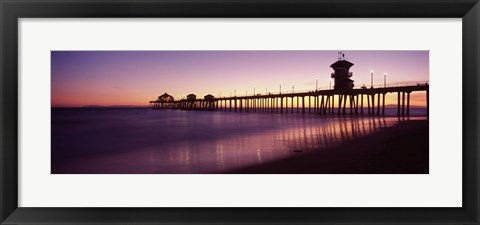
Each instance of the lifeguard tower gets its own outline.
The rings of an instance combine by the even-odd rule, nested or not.
[[[343,52],[338,52],[338,61],[337,61],[330,66],[334,71],[331,75],[332,76],[330,77],[334,79],[334,90],[349,90],[353,89],[354,85],[354,80],[350,79],[353,75],[354,74],[348,70],[354,65],[354,64],[350,62],[345,59],[345,54],[341,53]]]

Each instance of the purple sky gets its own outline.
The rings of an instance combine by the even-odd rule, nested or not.
[[[291,92],[294,84],[295,92],[315,90],[316,81],[318,77],[318,86],[323,89],[328,88],[332,70],[329,66],[337,60],[337,51],[51,51],[52,89],[52,106],[115,105],[146,105],[149,97],[153,99],[166,92],[178,99],[192,93],[201,98],[207,94],[229,96],[236,88],[237,96],[244,95],[246,90],[252,96],[255,87],[257,93],[274,92],[278,92],[281,84],[283,92]],[[362,85],[370,86],[370,71],[374,69],[374,84],[381,85],[384,78],[383,74],[387,72],[387,83],[408,82],[425,82],[429,80],[429,51],[343,51],[347,60],[355,64],[351,69],[356,88]],[[422,105],[423,95],[413,95],[412,96],[412,105]],[[387,102],[396,99],[393,94],[387,96]]]

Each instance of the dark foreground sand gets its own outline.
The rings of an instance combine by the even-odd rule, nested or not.
[[[334,148],[326,149],[312,153],[298,152],[296,156],[261,165],[244,168],[229,172],[231,173],[246,174],[252,173],[259,174],[429,174],[428,120],[413,120],[401,122],[396,126],[383,129],[373,134],[347,142],[340,146]],[[298,149],[295,151],[302,151]]]

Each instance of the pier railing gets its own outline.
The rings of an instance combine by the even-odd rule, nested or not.
[[[315,89],[286,90],[269,92],[257,92],[245,95],[245,94],[232,95],[224,96],[215,96],[215,98],[223,99],[234,98],[257,97],[262,97],[275,95],[292,94],[301,94],[324,91],[334,90],[333,84],[332,86],[322,86]],[[424,86],[428,86],[428,81],[423,81],[419,82],[398,82],[385,84],[381,83],[373,84],[373,89],[389,88],[396,87],[409,87]],[[352,89],[372,89],[372,85],[362,85],[360,86],[356,86]],[[180,100],[186,100],[185,98]]]

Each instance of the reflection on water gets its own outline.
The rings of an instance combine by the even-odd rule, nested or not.
[[[247,166],[260,164],[311,151],[325,151],[346,141],[363,136],[398,123],[399,119],[395,117],[322,117],[310,115],[250,114],[217,112],[161,111],[138,109],[98,109],[66,110],[54,109],[52,113],[52,173],[221,173]]]

